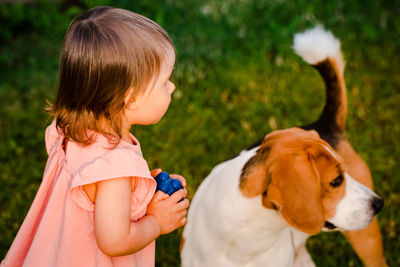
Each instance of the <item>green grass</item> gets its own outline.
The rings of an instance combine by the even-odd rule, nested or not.
[[[186,177],[191,198],[202,180],[216,164],[232,156],[248,145],[272,130],[310,123],[320,115],[324,100],[323,82],[316,71],[303,62],[291,49],[294,33],[321,23],[340,39],[347,63],[345,75],[348,89],[348,136],[353,146],[368,164],[373,174],[376,190],[385,200],[385,206],[379,217],[387,261],[390,266],[400,266],[400,243],[398,239],[400,232],[400,177],[398,163],[400,152],[400,62],[398,37],[400,33],[400,3],[394,0],[385,2],[376,0],[360,1],[290,1],[232,0],[134,1],[122,0],[108,1],[84,0],[88,7],[103,4],[132,9],[160,23],[169,33],[177,47],[178,59],[173,79],[177,87],[170,109],[161,122],[153,126],[135,126],[132,130],[141,142],[144,154],[151,168],[160,167],[170,172],[179,173]],[[43,110],[46,99],[53,100],[58,64],[58,58],[64,32],[73,16],[82,10],[77,7],[60,9],[44,0],[35,5],[0,5],[0,165],[0,258],[4,257],[31,204],[40,183],[46,159],[44,144],[44,130],[48,122]],[[362,266],[360,261],[340,233],[323,233],[309,240],[308,247],[317,266]],[[179,243],[181,229],[169,235],[163,236],[157,242],[156,262],[160,266],[179,266]]]

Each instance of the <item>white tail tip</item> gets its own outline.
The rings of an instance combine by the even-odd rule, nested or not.
[[[296,34],[294,38],[294,43],[293,47],[296,53],[304,59],[308,63],[314,65],[328,58],[336,59],[340,65],[344,66],[343,57],[340,48],[340,42],[331,32],[327,31],[321,26],[316,27],[305,31],[305,32]]]

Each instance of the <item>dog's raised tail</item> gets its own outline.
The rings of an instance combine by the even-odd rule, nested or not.
[[[347,104],[346,87],[343,75],[345,66],[345,64],[340,47],[340,42],[332,33],[325,30],[320,26],[318,26],[302,33],[296,34],[294,38],[294,51],[308,63],[314,66],[320,73],[325,83],[326,91],[326,101],[324,109],[318,121],[318,122],[326,125],[335,126],[340,131],[344,131],[346,122]]]

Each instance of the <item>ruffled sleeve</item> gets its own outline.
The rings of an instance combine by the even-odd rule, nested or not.
[[[45,140],[46,148],[48,155],[50,155],[54,148],[58,146],[56,145],[63,140],[63,136],[59,131],[56,126],[56,120],[54,119],[50,125],[46,128],[45,135]]]
[[[79,206],[89,211],[94,211],[94,205],[88,198],[82,187],[84,185],[90,184],[105,180],[123,177],[139,177],[143,180],[140,184],[145,184],[146,186],[142,188],[140,193],[151,197],[146,199],[147,203],[155,192],[156,184],[150,173],[147,163],[141,154],[140,150],[136,151],[132,149],[122,148],[117,147],[111,150],[107,150],[103,154],[84,164],[76,171],[72,175],[71,191],[73,198]]]

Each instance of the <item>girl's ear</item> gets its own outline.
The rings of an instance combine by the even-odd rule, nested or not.
[[[136,109],[136,105],[135,100],[133,96],[134,90],[135,90],[134,87],[130,87],[127,91],[124,101],[125,107],[128,109]]]
[[[137,107],[136,102],[134,101],[129,102],[131,103],[126,104],[126,108],[132,110],[136,109]]]

